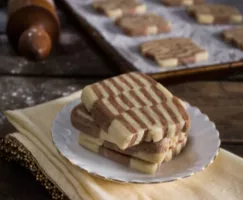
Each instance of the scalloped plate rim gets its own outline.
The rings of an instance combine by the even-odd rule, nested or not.
[[[118,177],[118,178],[113,176],[105,175],[96,170],[90,169],[86,164],[82,165],[78,164],[75,162],[73,162],[73,159],[69,157],[66,153],[61,150],[58,143],[55,138],[55,133],[54,129],[57,122],[56,120],[70,107],[73,107],[79,103],[80,103],[80,100],[74,100],[65,105],[60,112],[57,113],[53,121],[51,126],[51,130],[53,141],[54,144],[61,156],[63,156],[71,164],[88,173],[93,175],[94,176],[110,181],[122,183],[149,184],[155,184],[165,182],[169,182],[189,177],[197,173],[202,171],[210,165],[216,158],[219,152],[221,142],[219,136],[219,132],[216,128],[215,124],[211,121],[207,115],[202,113],[199,108],[192,106],[187,102],[185,102],[185,103],[187,110],[190,109],[194,110],[194,114],[199,115],[204,117],[204,121],[206,121],[211,124],[211,125],[214,130],[216,135],[215,135],[218,140],[216,145],[215,148],[216,148],[215,152],[212,152],[212,155],[205,164],[198,167],[198,169],[184,175],[171,176],[171,177],[165,180],[162,178],[157,178],[139,179],[135,179],[131,177],[127,179],[122,179],[124,178]],[[95,154],[103,159],[107,159],[97,154]],[[171,162],[175,159],[181,155],[176,156]],[[85,149],[85,151],[90,151],[86,149]],[[114,163],[115,166],[118,163]],[[91,152],[89,152],[93,154],[95,153]]]

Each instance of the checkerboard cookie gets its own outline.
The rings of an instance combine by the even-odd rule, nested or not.
[[[79,144],[86,148],[87,149],[93,152],[101,155],[111,160],[141,172],[150,174],[154,174],[161,163],[165,162],[169,162],[171,160],[177,155],[181,153],[186,144],[186,140],[183,140],[172,145],[171,148],[170,148],[159,155],[162,159],[161,158],[161,162],[148,162],[138,158],[136,158],[140,156],[131,156],[124,152],[120,150],[118,151],[107,148],[102,145],[96,143],[91,140],[93,139],[90,140],[87,134],[80,133],[79,138]],[[145,155],[141,154],[144,155],[141,157],[150,157],[149,155]]]
[[[208,53],[193,42],[191,39],[187,38],[181,38],[177,37],[179,38],[172,38],[156,40],[151,41],[143,43],[140,47],[140,50],[143,55],[150,58],[154,60],[162,67],[170,67],[187,64],[190,63],[194,63],[208,59]]]
[[[108,158],[108,159],[120,164],[144,173],[151,174],[155,173],[159,165],[158,163],[152,163],[148,162],[122,154],[106,148],[90,141],[89,140],[85,140],[82,138],[80,139],[79,140],[79,144],[81,145],[85,148],[104,157]]]
[[[141,144],[138,148],[140,148],[141,150],[137,149],[137,146],[129,148],[125,150],[122,150],[112,143],[106,141],[102,141],[98,138],[96,138],[92,136],[90,136],[88,132],[81,132],[80,130],[79,135],[79,139],[81,146],[83,140],[88,141],[100,147],[103,147],[124,155],[133,157],[134,158],[139,159],[146,162],[154,163],[158,163],[160,164],[167,161],[166,156],[168,152],[173,151],[173,155],[178,155],[185,146],[187,142],[187,137],[185,133],[180,133],[179,135],[172,138],[169,138],[170,142],[167,146],[169,147],[167,148],[162,151],[154,153],[145,151],[154,145],[155,146],[159,144],[149,143],[145,143]],[[161,142],[161,144],[164,140],[168,140],[168,138],[164,138]],[[145,148],[141,149],[141,147]]]
[[[122,150],[115,144],[106,140],[102,139],[104,134],[108,136],[108,133],[105,133],[100,127],[96,125],[95,121],[81,103],[73,109],[71,115],[71,121],[73,126],[80,131],[80,140],[84,139],[92,142],[98,145],[102,145],[106,148],[128,155],[135,157],[148,162],[161,163],[165,158],[165,153],[170,149],[176,148],[178,146],[185,146],[187,139],[187,133],[183,132],[179,132],[178,134],[174,135],[169,135],[157,142],[148,141],[148,142],[144,141],[137,145],[128,148],[124,150]]]
[[[97,11],[103,13],[109,17],[113,18],[117,18],[122,16],[126,14],[142,14],[146,12],[146,5],[138,2],[139,1],[133,0],[97,0],[93,2],[92,5]]]
[[[227,30],[223,32],[223,38],[227,41],[231,42],[232,43],[236,46],[243,50],[243,26],[238,26],[240,27],[237,27]]]
[[[154,14],[145,14],[141,15],[127,15],[120,18],[116,21],[116,24],[122,28],[125,34],[129,35],[130,36],[141,36],[152,35],[160,33],[167,33],[171,31],[171,25],[162,17],[158,15]]]
[[[107,158],[116,162],[145,173],[154,173],[162,162],[168,162],[176,155],[178,155],[185,146],[187,142],[187,138],[190,127],[190,117],[185,105],[179,98],[175,96],[159,83],[144,74],[136,72],[130,72],[89,85],[84,88],[81,97],[82,103],[73,108],[70,117],[72,125],[79,131],[79,144],[88,149]]]
[[[124,74],[108,79],[89,85],[84,88],[81,97],[82,102],[83,102],[86,109],[90,112],[95,104],[99,101],[103,99],[110,98],[113,96],[118,96],[122,94],[126,93],[132,90],[136,90],[158,84],[155,80],[148,76],[142,73],[138,72],[131,72],[129,73]],[[168,92],[167,92],[166,96],[170,96]]]
[[[129,147],[134,146],[144,141],[151,141],[155,142],[159,141],[165,137],[175,135],[182,131],[187,132],[190,127],[190,118],[182,101],[175,96],[174,96],[163,86],[149,77],[141,73],[131,72],[96,83],[90,85],[85,87],[81,96],[82,101],[85,107],[89,112],[96,124],[103,130],[99,137],[104,140],[114,143],[121,149],[125,149]]]
[[[241,23],[242,21],[242,16],[241,14],[236,8],[229,5],[221,4],[205,4],[203,5],[199,5],[189,6],[187,9],[190,14],[195,17],[198,23],[205,24],[224,24],[237,23]]]
[[[205,0],[161,0],[163,4],[165,4],[167,6],[179,6],[186,5],[186,6],[190,5],[203,4]]]

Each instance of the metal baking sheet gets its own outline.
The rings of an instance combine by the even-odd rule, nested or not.
[[[120,28],[115,25],[111,19],[98,13],[92,8],[91,4],[94,0],[68,0],[66,2],[71,9],[80,17],[90,24],[94,29],[98,31],[107,43],[108,43],[124,58],[136,69],[141,72],[151,74],[171,71],[188,69],[221,64],[240,61],[243,61],[243,51],[226,42],[224,42],[220,36],[220,33],[224,30],[234,27],[236,25],[200,25],[191,17],[188,14],[183,7],[179,7],[173,8],[164,6],[160,0],[139,0],[147,5],[147,12],[157,13],[159,15],[167,19],[172,25],[172,32],[167,34],[160,34],[152,36],[134,37],[130,37],[125,35]],[[160,67],[153,61],[142,56],[139,51],[139,45],[146,41],[162,38],[167,38],[169,37],[187,37],[192,39],[196,43],[209,52],[209,57],[208,61],[205,61],[194,64],[190,64],[182,66],[172,67]],[[241,0],[208,0],[207,3],[220,3],[229,4],[236,7],[243,13],[243,4]]]

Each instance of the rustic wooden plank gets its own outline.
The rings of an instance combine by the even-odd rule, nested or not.
[[[229,82],[190,82],[192,83],[187,83],[169,86],[168,88],[175,94],[189,102],[193,105],[198,107],[212,119],[215,123],[220,132],[221,140],[233,142],[235,141],[243,143],[243,137],[242,133],[243,127],[242,119],[243,113],[243,83]],[[61,96],[67,95],[72,92],[82,88],[84,85],[100,80],[98,79],[64,79],[32,78],[0,77],[0,91],[2,91],[0,99],[1,111],[8,109],[12,109],[35,105]],[[0,135],[9,132],[11,129],[8,123],[4,119],[3,114],[0,114]]]
[[[120,61],[117,61],[110,58],[105,58],[102,48],[97,48],[98,45],[94,44],[89,34],[77,27],[77,23],[73,23],[72,19],[60,10],[59,15],[61,19],[62,27],[62,32],[60,41],[58,45],[56,45],[51,55],[47,60],[40,62],[35,62],[29,61],[18,55],[13,50],[9,44],[5,34],[0,34],[0,57],[1,61],[0,66],[0,74],[27,75],[43,75],[66,76],[95,76],[106,77],[111,76],[119,72],[119,65]],[[204,72],[195,76],[188,75],[183,78],[178,78],[169,76],[165,76],[166,81],[169,82],[183,81],[188,79],[192,80],[199,79],[201,80],[206,78],[211,80],[215,75],[205,77]],[[0,33],[4,32],[6,20],[6,9],[2,9],[0,12]],[[229,73],[222,73],[220,77],[216,77],[222,79],[227,79]]]
[[[240,134],[242,129],[242,99],[242,83],[237,83],[223,82],[219,83],[215,82],[197,82],[195,83],[188,83],[170,86],[169,89],[179,96],[187,100],[192,104],[198,106],[213,119],[214,119],[221,132],[221,138],[225,141],[239,141],[243,138]],[[4,77],[0,77],[0,89],[1,93],[0,100],[1,110],[20,108],[37,104],[66,95],[81,88],[85,85],[99,80],[97,79],[58,79],[38,78]],[[10,163],[10,164],[0,160],[0,199],[6,200],[11,199],[27,200],[36,199],[43,199],[47,200],[51,199],[47,193],[43,189],[34,179],[30,173],[17,165]],[[3,114],[0,114],[0,135],[2,136],[7,133],[14,130],[3,118]],[[243,145],[223,144],[222,147],[229,150],[243,157]],[[222,114],[222,113],[231,119],[228,123]],[[227,106],[231,106],[230,107],[226,109]]]
[[[0,34],[0,74],[24,75],[39,75],[74,76],[94,76],[105,77],[110,76],[115,74],[114,69],[109,69],[109,62],[107,62],[101,54],[101,53],[96,50],[91,41],[86,38],[72,23],[69,19],[68,21],[66,17],[60,10],[59,13],[62,29],[60,39],[58,43],[54,48],[49,58],[46,60],[38,62],[34,62],[26,59],[17,54],[11,47],[5,34]],[[6,19],[6,10],[0,10],[1,23],[0,27],[0,31],[4,31],[5,27]]]
[[[238,145],[232,144],[222,144],[221,147],[222,148],[231,152],[241,157],[243,157],[243,146],[242,144]]]
[[[208,115],[211,120],[215,122],[216,125],[220,132],[220,136],[223,141],[228,141],[232,142],[236,141],[239,142],[243,142],[243,133],[242,135],[243,125],[242,121],[243,113],[243,82],[189,82],[187,83],[174,85],[169,87],[170,90],[177,95],[187,101],[192,105],[199,107],[202,111]]]
[[[97,80],[94,79],[63,79],[33,78],[9,77],[0,77],[0,89],[1,93],[0,100],[0,137],[14,130],[12,126],[7,122],[3,114],[3,111],[9,109],[14,109],[26,107],[35,105],[41,103],[63,96],[65,96],[84,87],[84,86]]]

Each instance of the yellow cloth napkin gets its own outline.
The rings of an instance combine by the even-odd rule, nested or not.
[[[229,200],[242,199],[243,195],[243,159],[226,151],[221,149],[216,161],[204,171],[186,179],[180,180],[174,182],[164,183],[153,185],[120,184],[106,181],[92,176],[72,165],[58,153],[52,141],[50,129],[52,121],[57,113],[69,102],[80,97],[81,92],[77,92],[72,95],[49,102],[33,107],[19,110],[7,111],[6,115],[10,122],[16,127],[19,133],[11,134],[28,149],[36,159],[40,168],[49,178],[53,182],[72,200],[125,200],[175,200],[197,200],[204,200],[224,199]]]

